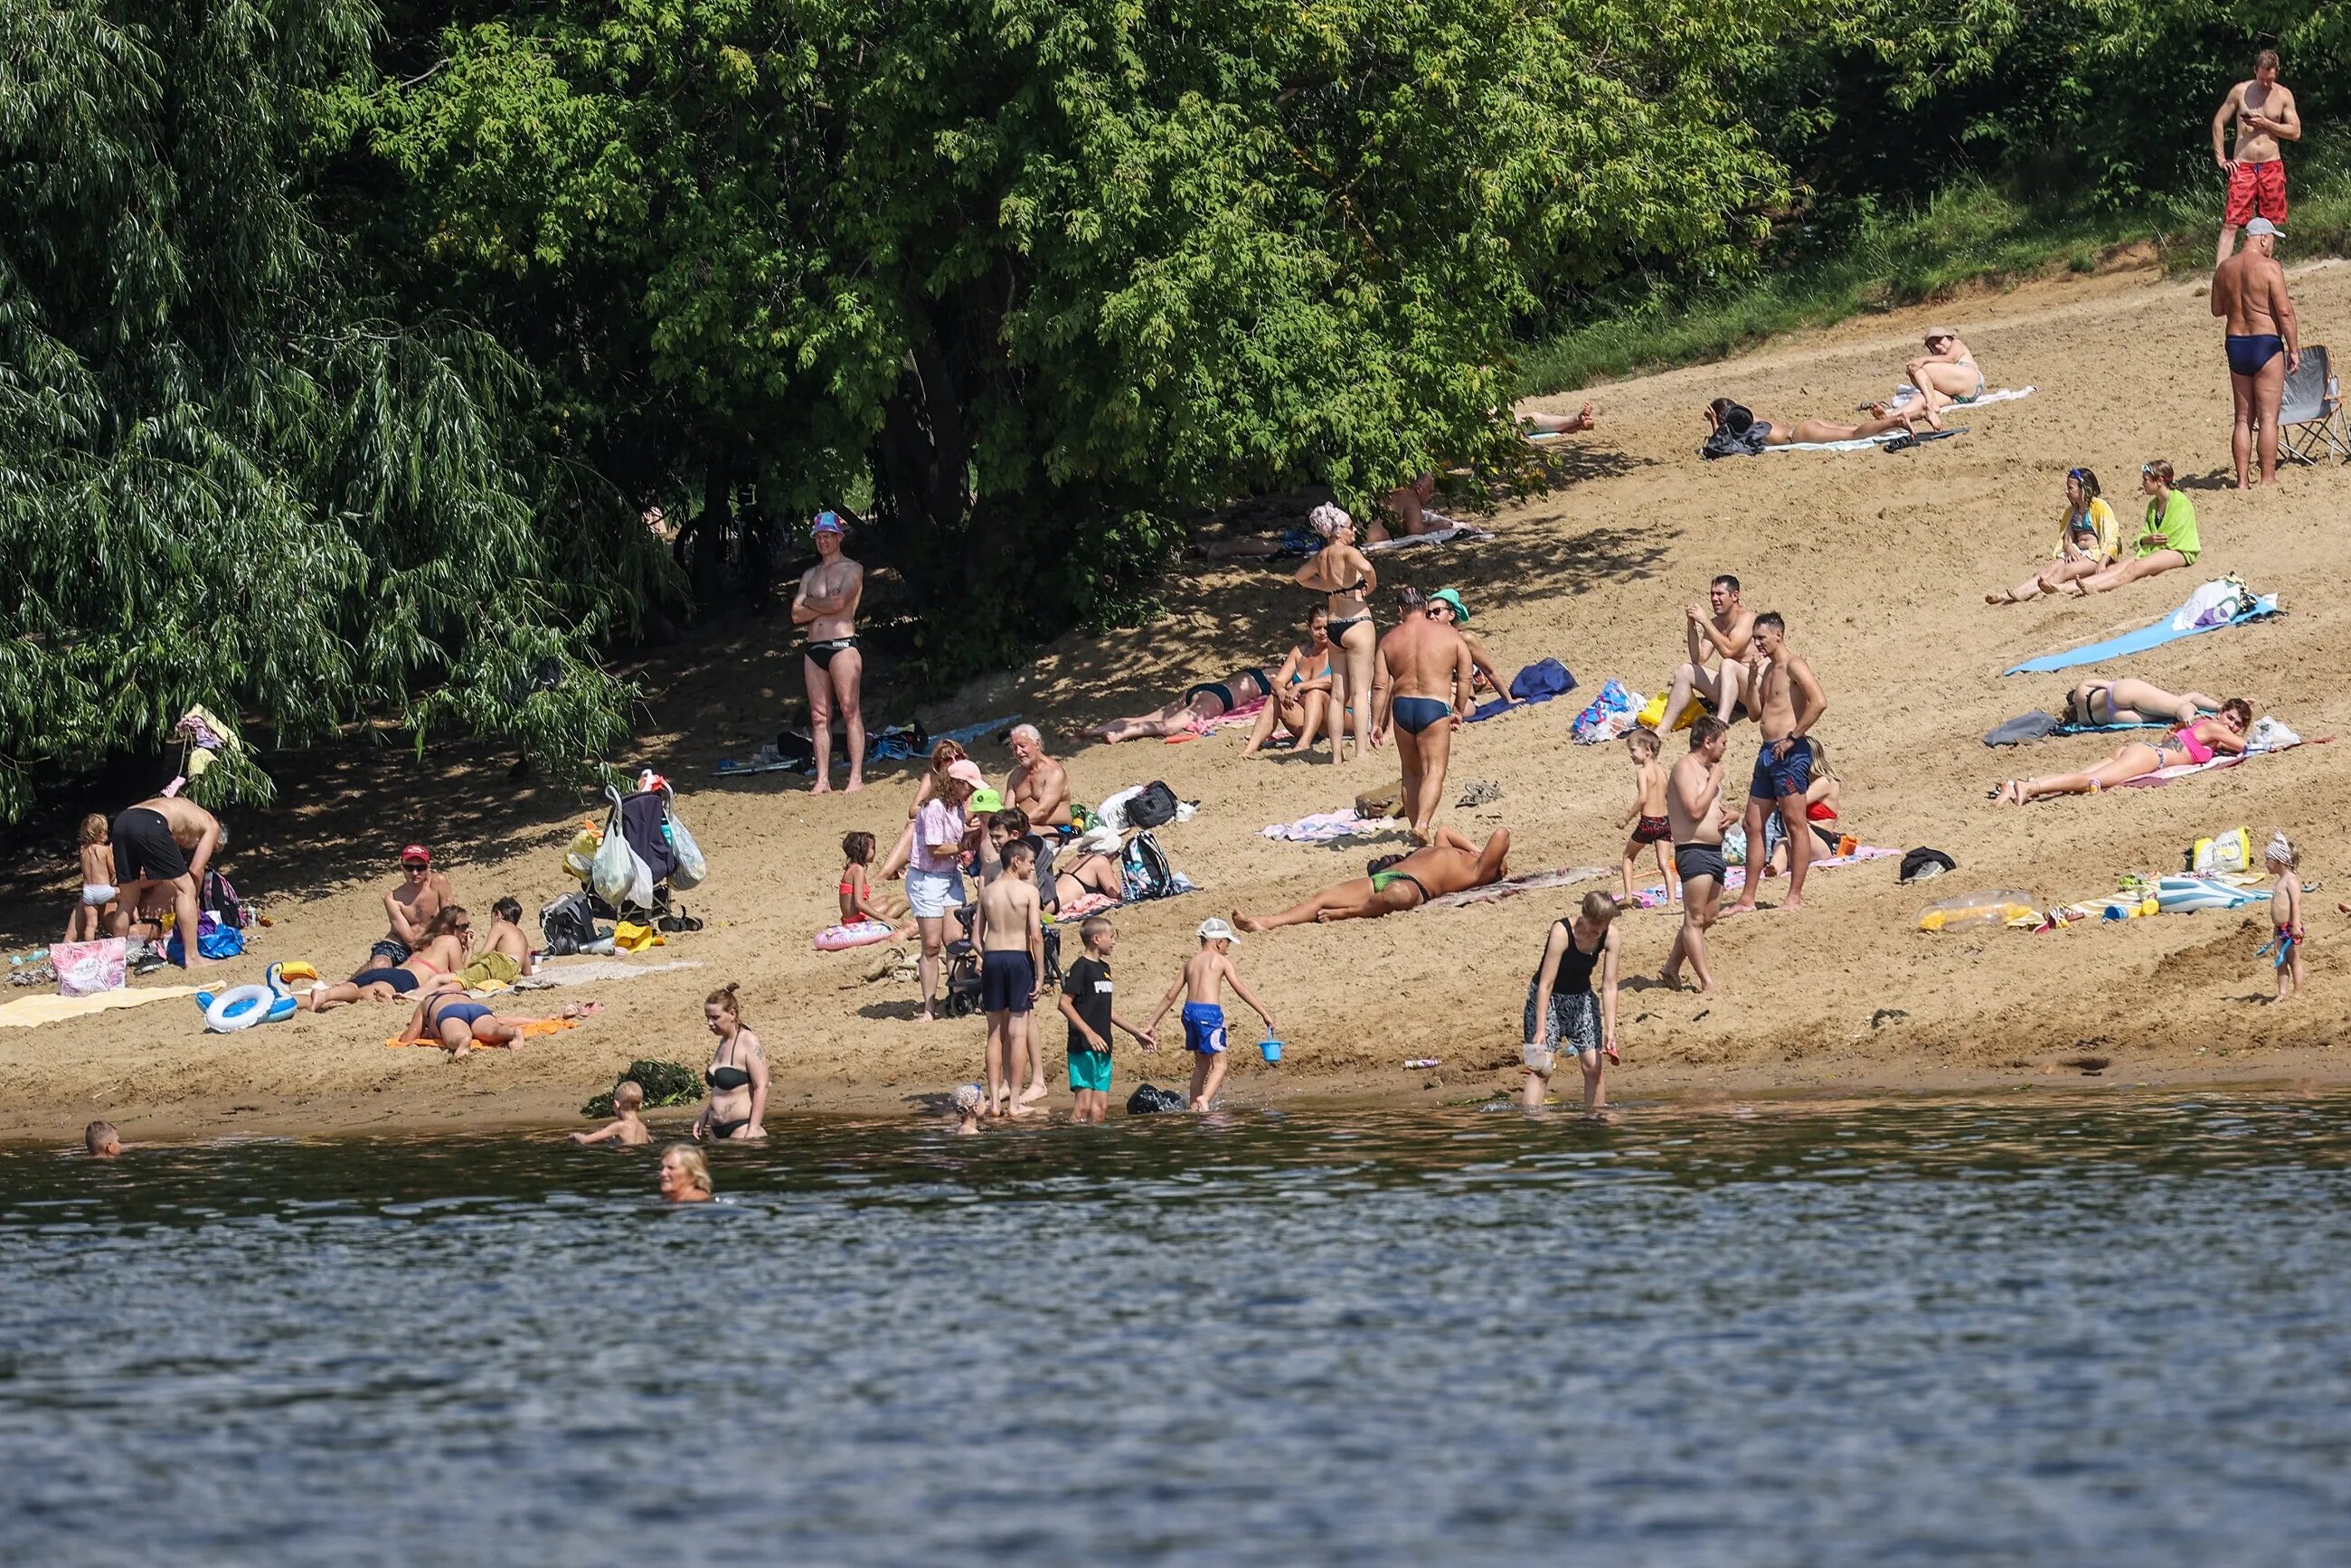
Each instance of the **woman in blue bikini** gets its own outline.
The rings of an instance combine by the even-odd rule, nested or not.
[[[419,1003],[402,1039],[403,1043],[438,1042],[454,1058],[465,1057],[475,1049],[508,1049],[524,1035],[525,1026],[546,1021],[539,1019],[496,1015],[487,1004],[470,999],[462,988],[451,988],[430,994]],[[576,1005],[565,1008],[560,1018],[579,1017],[583,1009]]]
[[[1291,752],[1306,750],[1323,722],[1333,683],[1332,649],[1328,634],[1329,611],[1319,605],[1309,613],[1306,640],[1293,648],[1273,676],[1272,697],[1259,716],[1242,754],[1256,755],[1272,739],[1278,724],[1291,734]]]

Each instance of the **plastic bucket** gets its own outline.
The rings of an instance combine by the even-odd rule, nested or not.
[[[1279,1063],[1282,1058],[1283,1041],[1269,1037],[1259,1042],[1259,1048],[1264,1061],[1269,1063]]]

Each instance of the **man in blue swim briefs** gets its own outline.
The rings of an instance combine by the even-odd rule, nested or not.
[[[2225,344],[2233,402],[2232,452],[2239,489],[2250,488],[2249,467],[2257,429],[2262,469],[2259,484],[2275,483],[2279,418],[2285,380],[2299,365],[2297,322],[2283,268],[2273,255],[2278,230],[2266,217],[2255,217],[2244,225],[2245,246],[2216,267],[2210,289],[2210,312],[2224,319]]]
[[[1813,752],[1807,737],[1825,711],[1826,698],[1807,663],[1788,648],[1782,617],[1774,611],[1757,616],[1749,656],[1750,700],[1760,704],[1756,716],[1763,739],[1753,770],[1745,818],[1749,845],[1764,844],[1766,818],[1778,810],[1791,845],[1789,891],[1778,907],[1788,910],[1802,908],[1801,891],[1813,856],[1805,810]],[[1750,850],[1746,879],[1738,900],[1723,912],[1726,918],[1756,910],[1762,870],[1761,851]]]
[[[1470,648],[1448,619],[1429,615],[1426,601],[1417,589],[1406,588],[1400,597],[1399,623],[1380,639],[1374,670],[1375,698],[1372,741],[1376,747],[1393,728],[1402,769],[1403,807],[1412,839],[1423,846],[1431,842],[1433,819],[1444,789],[1453,730],[1473,708],[1474,660]]]

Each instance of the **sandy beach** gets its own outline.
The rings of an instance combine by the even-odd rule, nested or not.
[[[1499,801],[1439,816],[1474,839],[1507,824],[1518,873],[1617,864],[1631,775],[1622,746],[1573,747],[1568,722],[1608,677],[1654,694],[1681,653],[1682,611],[1720,570],[1741,577],[1750,608],[1780,610],[1832,703],[1818,730],[1843,780],[1845,827],[1868,845],[1940,848],[1960,869],[1919,889],[1898,886],[1893,860],[1818,872],[1801,911],[1731,921],[1712,942],[1722,990],[1704,998],[1654,985],[1678,911],[1628,913],[1616,1098],[2226,1081],[2331,1083],[2351,1075],[2334,1040],[2343,1011],[2346,785],[2340,747],[2314,744],[2167,786],[2005,809],[1984,799],[2001,779],[2085,767],[2115,740],[2080,736],[1995,753],[1980,737],[2013,714],[2059,707],[2074,680],[2122,674],[2247,699],[2314,742],[2347,725],[2339,541],[2351,474],[2295,466],[2278,488],[2241,497],[2227,486],[2229,391],[2201,279],[2126,270],[2051,279],[1780,341],[1748,358],[1598,388],[1599,429],[1562,444],[1561,487],[1499,511],[1493,540],[1380,556],[1384,627],[1397,583],[1458,587],[1505,673],[1552,655],[1583,683],[1573,696],[1460,732],[1447,800],[1474,779],[1499,785]],[[799,655],[780,613],[689,642],[648,667],[641,745],[614,763],[664,771],[715,869],[690,903],[709,926],[638,961],[698,965],[541,995],[604,1004],[584,1027],[463,1061],[386,1046],[408,1009],[361,1006],[223,1036],[204,1033],[185,998],[0,1034],[0,1138],[62,1143],[101,1114],[135,1138],[579,1125],[578,1106],[633,1057],[706,1061],[697,1005],[715,985],[741,980],[746,1020],[766,1041],[777,1111],[918,1112],[980,1071],[980,1020],[917,1023],[911,982],[862,980],[873,953],[817,954],[809,938],[832,919],[839,838],[854,828],[894,837],[914,791],[912,764],[880,770],[865,794],[812,797],[797,776],[714,777],[718,758],[746,756],[800,699]],[[1182,567],[1158,622],[1100,639],[1063,638],[1027,666],[922,711],[935,731],[1017,713],[1042,727],[1083,800],[1159,778],[1201,809],[1158,837],[1202,892],[1120,913],[1122,1010],[1148,1013],[1207,915],[1283,907],[1401,840],[1311,846],[1264,840],[1261,827],[1333,809],[1396,777],[1392,751],[1358,763],[1242,758],[1238,729],[1185,744],[1080,745],[1080,727],[1158,705],[1187,684],[1281,657],[1312,602],[1277,562]],[[1238,1051],[1228,1094],[1243,1104],[1303,1097],[1461,1101],[1516,1086],[1520,1008],[1548,925],[1583,888],[1249,938],[1236,959],[1280,1016],[1289,1050],[1278,1070]],[[394,748],[304,773],[270,813],[240,813],[229,872],[274,922],[210,983],[255,980],[270,959],[306,959],[340,979],[378,936],[401,842],[432,841],[470,909],[511,892],[531,912],[569,885],[559,856],[587,807],[572,792],[512,782],[489,753],[455,766]],[[1921,934],[1925,904],[1972,889],[2022,888],[2043,905],[2111,894],[2121,873],[2175,871],[2191,841],[2241,823],[2260,841],[2282,825],[2304,847],[2311,978],[2302,998],[2271,1007],[2263,906],[2049,933]],[[1997,385],[2035,387],[2032,398],[1953,415],[1966,434],[1905,453],[1785,453],[1701,465],[1702,403],[1722,392],[1771,418],[1833,417],[1890,392],[1929,317],[1958,326]],[[2067,466],[2094,467],[2130,535],[2141,461],[2171,459],[2196,505],[2206,552],[2194,568],[2094,599],[1988,608],[1983,593],[2024,576],[2053,543]],[[2002,678],[2009,664],[2168,615],[2201,581],[2233,571],[2288,612],[2080,672]],[[2325,343],[2351,316],[2351,267],[2327,262],[2292,272],[2305,343]],[[64,862],[49,883],[16,883],[5,915],[13,951],[54,937],[71,896]],[[1146,1057],[1121,1040],[1116,1095],[1185,1074],[1179,1051]],[[1727,760],[1736,788],[1754,760],[1756,731],[1739,727]],[[997,780],[1010,758],[994,740],[973,751]],[[1042,1025],[1056,1065],[1064,1026]]]

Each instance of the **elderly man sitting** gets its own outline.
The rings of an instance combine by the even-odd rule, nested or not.
[[[1040,731],[1032,725],[1021,724],[1010,731],[1009,743],[1017,762],[1008,775],[1003,791],[1006,803],[1025,812],[1032,831],[1054,827],[1067,832],[1073,827],[1069,785],[1064,766],[1046,754]]]

